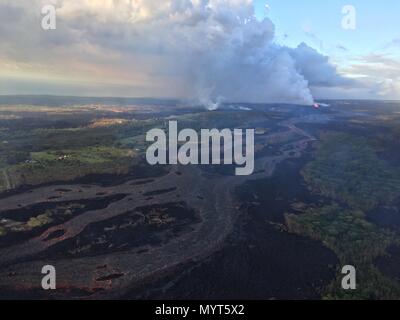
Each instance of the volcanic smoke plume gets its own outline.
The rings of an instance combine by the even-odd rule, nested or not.
[[[27,39],[21,29],[11,29],[4,33],[5,49],[21,41],[32,59],[42,60],[50,64],[49,51],[66,56],[65,61],[89,61],[99,60],[101,65],[111,69],[116,66],[125,71],[132,70],[132,74],[145,75],[143,83],[154,89],[146,91],[146,95],[161,96],[173,96],[190,100],[215,110],[221,102],[280,102],[313,105],[313,86],[329,87],[345,82],[326,58],[303,43],[296,48],[290,48],[278,45],[274,42],[275,26],[268,17],[260,21],[255,18],[252,0],[54,0],[50,1],[38,0],[29,1],[29,6],[25,0],[4,1],[0,10],[6,9],[28,25],[28,30],[36,30],[35,23],[40,6],[51,3],[57,7],[57,31],[52,34],[41,32]]]

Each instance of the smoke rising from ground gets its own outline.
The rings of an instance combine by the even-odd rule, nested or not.
[[[312,86],[327,87],[346,84],[346,80],[337,73],[336,68],[329,63],[328,59],[303,43],[297,48],[290,48],[278,45],[274,42],[275,26],[269,18],[260,21],[255,18],[252,0],[85,0],[81,1],[67,0],[52,0],[57,9],[58,29],[54,36],[41,32],[27,40],[9,30],[9,35],[3,35],[6,41],[8,36],[14,42],[25,41],[25,46],[31,44],[31,57],[41,58],[40,47],[49,52],[65,47],[65,52],[77,59],[87,59],[92,54],[99,58],[98,52],[112,53],[110,57],[117,56],[108,64],[124,64],[134,73],[146,75],[147,81],[157,83],[154,87],[168,88],[170,95],[190,100],[202,105],[211,110],[217,109],[220,102],[278,102],[302,104],[313,104]],[[1,6],[10,8],[21,20],[32,21],[32,6],[40,7],[46,1],[34,0],[29,3],[21,0],[6,1]],[[107,63],[105,59],[104,55],[100,57],[103,65]],[[155,96],[160,95],[155,88],[152,93]]]

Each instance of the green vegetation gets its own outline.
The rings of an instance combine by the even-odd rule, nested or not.
[[[57,151],[41,152],[31,153],[31,158],[33,162],[39,163],[43,165],[50,165],[56,162],[59,162],[69,164],[76,162],[83,164],[95,165],[98,164],[112,161],[119,158],[130,157],[134,155],[133,151],[108,147],[88,147],[88,148],[73,150],[63,150]]]
[[[357,270],[358,288],[354,291],[347,291],[341,290],[341,272],[337,271],[338,277],[329,287],[325,289],[324,296],[329,299],[400,299],[400,286],[394,281],[381,274],[374,264],[376,258],[385,254],[388,245],[400,243],[398,234],[383,229],[367,221],[366,214],[382,203],[388,204],[400,197],[400,172],[397,167],[393,167],[378,157],[374,148],[364,139],[341,133],[323,134],[322,143],[318,146],[315,159],[306,165],[302,172],[305,180],[312,191],[331,199],[333,204],[320,207],[309,207],[302,209],[303,213],[299,215],[289,214],[285,215],[287,225],[289,230],[294,233],[307,236],[322,242],[337,254],[341,266],[350,264],[355,266]]]
[[[245,117],[243,116],[243,112],[239,111],[231,111],[228,116],[226,111],[214,111],[212,114],[208,113],[201,113],[189,114],[177,117],[175,118],[179,120],[179,126],[183,128],[190,128],[199,131],[205,128],[215,128],[219,129],[230,128],[245,128],[251,123],[258,120],[262,119],[264,124],[269,118],[271,120],[272,116],[267,113],[259,111],[254,111],[250,113]],[[271,125],[275,122],[271,121]]]
[[[400,297],[400,287],[382,275],[373,265],[374,258],[384,254],[388,245],[397,241],[395,234],[379,228],[365,220],[364,214],[360,211],[352,211],[348,209],[344,209],[337,205],[332,205],[319,208],[309,208],[301,215],[286,215],[286,220],[288,228],[292,232],[310,237],[314,239],[322,241],[325,245],[336,253],[340,261],[341,266],[348,265],[352,265],[356,267],[357,271],[357,279],[358,287],[356,291],[345,291],[341,290],[341,277],[338,277],[324,292],[325,297],[331,299],[392,299]]]
[[[109,118],[98,111],[85,108],[81,109],[76,107],[55,108],[28,106],[15,106],[2,110],[9,112],[15,112],[23,123],[19,126],[0,127],[0,192],[17,188],[26,185],[37,185],[57,181],[68,181],[91,174],[126,174],[130,167],[137,162],[146,149],[145,133],[155,127],[167,130],[168,119],[136,120],[129,120],[113,116]],[[229,127],[244,127],[242,112],[232,111],[227,118],[226,112],[217,111],[211,114],[207,113],[188,114],[172,117],[179,120],[180,126],[198,129],[210,127],[222,128]],[[263,112],[250,114],[248,122],[267,117]],[[56,126],[56,120],[61,121],[67,120],[75,127],[60,128]],[[26,112],[30,115],[35,114],[35,125],[31,126],[28,119],[23,118]],[[40,113],[44,115],[43,128],[39,118]],[[55,119],[49,122],[51,117]]]
[[[7,232],[6,228],[5,228],[1,226],[0,227],[0,237],[1,237],[7,234]]]
[[[50,224],[53,222],[50,212],[46,212],[35,217],[31,217],[27,222],[22,222],[10,220],[5,220],[1,221],[0,230],[0,237],[4,236],[10,233],[17,233],[30,231]]]
[[[46,213],[47,214],[38,215],[40,216],[30,218],[26,225],[26,228],[30,230],[35,228],[44,226],[50,224],[52,221],[50,214]]]
[[[24,185],[37,185],[57,181],[68,181],[91,174],[122,174],[127,173],[130,167],[139,161],[139,156],[145,149],[145,140],[143,134],[152,128],[160,126],[160,121],[154,120],[144,120],[140,121],[106,117],[98,111],[76,107],[54,108],[27,106],[23,108],[19,106],[9,107],[9,112],[14,112],[19,115],[20,125],[2,122],[5,126],[0,128],[0,192],[17,188]],[[30,123],[29,118],[24,118],[24,112],[29,112],[27,117],[34,115],[34,126]],[[58,128],[58,122],[65,126],[64,121],[76,127]],[[43,113],[43,120],[39,117]]]
[[[8,234],[13,233],[18,233],[30,231],[47,226],[51,224],[56,221],[62,221],[67,218],[73,215],[76,211],[86,207],[82,204],[76,203],[65,205],[61,204],[51,209],[48,209],[43,212],[38,212],[32,211],[30,216],[22,220],[17,221],[13,219],[0,219],[0,238]]]
[[[373,258],[384,253],[387,246],[393,241],[394,237],[389,231],[382,230],[365,220],[364,212],[345,209],[335,204],[318,208],[308,208],[302,215],[286,215],[286,219],[289,229],[297,233],[306,234],[324,242],[330,248],[336,252],[341,261],[347,264],[371,262]]]
[[[88,147],[86,148],[69,150],[69,149],[38,152],[32,152],[28,161],[7,167],[3,169],[3,174],[0,178],[0,191],[24,185],[36,185],[46,183],[53,181],[68,181],[91,174],[106,173],[121,174],[126,173],[134,162],[135,153],[129,149],[122,149],[110,147]]]
[[[382,160],[378,158],[373,148],[368,144],[366,139],[357,137],[347,134],[335,134],[330,133],[322,137],[323,142],[318,148],[316,155],[316,160],[308,164],[302,172],[305,180],[314,191],[320,193],[325,196],[344,202],[352,208],[367,211],[371,210],[377,206],[380,202],[387,203],[391,202],[400,196],[400,169],[397,167],[390,167]]]

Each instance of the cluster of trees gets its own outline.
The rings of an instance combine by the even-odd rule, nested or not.
[[[387,204],[400,197],[400,172],[399,168],[391,166],[377,156],[376,151],[365,138],[357,137],[343,133],[329,133],[324,135],[316,153],[316,158],[305,166],[302,171],[303,176],[312,191],[323,195],[332,200],[332,204],[319,207],[306,208],[301,215],[286,214],[286,222],[289,230],[294,233],[305,235],[322,242],[336,253],[342,265],[352,265],[356,267],[358,276],[358,287],[356,291],[349,292],[341,290],[340,276],[325,290],[325,298],[336,299],[348,298],[363,299],[400,299],[400,288],[399,284],[385,277],[374,265],[376,258],[385,254],[389,245],[400,245],[400,239],[396,233],[383,229],[367,221],[365,214],[382,204]]]
[[[374,149],[368,144],[366,139],[340,133],[341,134],[329,134],[325,136],[322,143],[317,150],[315,161],[310,162],[302,171],[305,180],[313,190],[318,192],[328,197],[344,202],[352,208],[364,211],[369,211],[373,209],[381,203],[388,203],[400,197],[400,169],[389,165],[377,157]]]

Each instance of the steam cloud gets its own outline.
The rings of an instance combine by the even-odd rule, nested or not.
[[[312,87],[327,87],[345,84],[346,80],[338,74],[335,67],[331,65],[326,57],[304,44],[296,48],[290,48],[278,45],[274,41],[275,27],[268,17],[261,21],[255,18],[252,0],[85,0],[81,1],[67,0],[52,0],[57,8],[59,31],[67,41],[78,41],[133,57],[143,57],[139,64],[142,71],[157,78],[163,78],[173,89],[176,96],[194,101],[211,110],[216,109],[221,102],[280,102],[302,104],[310,104],[314,103]],[[26,1],[16,0],[7,4],[26,8]],[[44,1],[33,0],[38,6]],[[58,42],[53,39],[53,47]]]

